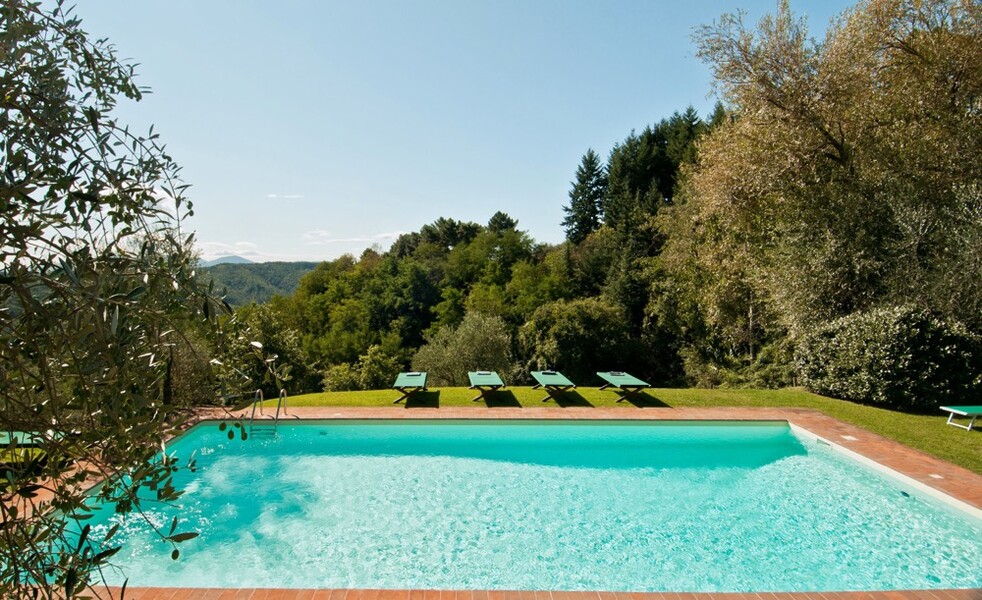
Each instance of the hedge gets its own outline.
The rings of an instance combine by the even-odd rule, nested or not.
[[[795,364],[801,383],[810,390],[820,394],[886,408],[924,412],[936,411],[941,404],[982,404],[982,339],[959,324],[947,322],[926,310],[910,306],[894,306],[855,313],[831,322],[803,337],[796,349]]]

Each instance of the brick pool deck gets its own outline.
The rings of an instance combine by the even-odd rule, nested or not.
[[[785,421],[903,474],[925,485],[982,510],[982,476],[815,411],[806,409],[735,407],[707,408],[682,408],[498,407],[445,407],[439,408],[367,407],[299,407],[289,409],[289,417],[305,419],[489,419],[618,420],[774,420]],[[496,591],[329,589],[210,589],[173,587],[169,588],[127,588],[125,597],[135,600],[426,600],[982,600],[982,589],[958,590],[918,590],[855,592],[734,593],[644,593],[622,592]],[[199,413],[202,419],[225,418],[227,413],[212,410]],[[113,598],[119,598],[118,589],[110,588]],[[106,588],[94,589],[105,593]]]

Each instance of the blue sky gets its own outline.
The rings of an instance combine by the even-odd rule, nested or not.
[[[609,1],[391,1],[301,2],[80,0],[76,8],[87,32],[114,42],[120,57],[138,63],[138,82],[154,91],[141,102],[120,105],[120,120],[145,130],[152,123],[183,170],[196,211],[187,226],[196,231],[203,259],[232,253],[254,260],[325,260],[376,245],[385,250],[398,234],[415,230],[441,216],[484,223],[499,209],[508,213],[539,242],[558,243],[564,238],[561,222],[571,180],[582,155],[591,147],[604,156],[631,132],[693,105],[703,117],[712,109],[710,70],[693,55],[692,30],[726,12],[747,9],[750,23],[777,6],[775,0]],[[792,0],[793,11],[807,16],[813,36],[821,38],[830,19],[852,3],[841,0]]]

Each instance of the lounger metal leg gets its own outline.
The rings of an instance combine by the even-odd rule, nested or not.
[[[549,386],[538,386],[542,389],[547,392],[547,396],[540,401],[545,402],[550,400],[554,400],[558,405],[558,400],[555,399],[554,395],[557,391],[555,389]]]
[[[474,389],[480,392],[478,396],[472,399],[473,402],[476,402],[482,399],[488,400],[490,394],[504,389],[505,386],[491,386],[486,389],[478,386],[471,386],[470,389]]]
[[[413,394],[420,392],[427,391],[427,387],[416,387],[412,388],[394,388],[403,394],[401,397],[392,402],[393,404],[397,404],[404,400],[408,400]]]
[[[972,416],[970,421],[968,425],[964,425],[953,421],[953,418],[957,415],[953,412],[948,415],[947,424],[955,427],[964,429],[968,431],[971,431],[974,425],[978,415]]]
[[[551,399],[557,403],[558,406],[559,402],[556,396],[559,394],[569,391],[576,386],[557,387],[543,386],[543,389],[547,391],[548,395],[547,397],[542,399],[542,402],[545,402]]]
[[[623,388],[623,386],[620,390],[618,399],[615,401],[618,403],[629,399],[640,394],[644,388]]]

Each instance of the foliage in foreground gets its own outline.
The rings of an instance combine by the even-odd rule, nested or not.
[[[222,327],[235,327],[226,307],[196,286],[191,241],[181,233],[181,221],[191,213],[178,170],[154,133],[135,135],[111,116],[118,98],[138,100],[143,92],[133,81],[133,67],[118,62],[110,45],[89,40],[70,10],[13,0],[0,6],[0,130],[2,134],[0,213],[0,431],[28,432],[6,446],[7,458],[0,481],[0,591],[2,597],[62,598],[77,595],[110,561],[116,550],[112,529],[97,535],[85,522],[91,511],[85,490],[97,481],[103,482],[94,495],[123,514],[138,513],[158,502],[173,502],[181,494],[170,481],[178,465],[173,456],[156,457],[163,441],[181,425],[180,399],[202,393],[174,380],[187,364],[199,364],[189,356],[206,338],[216,360],[223,359]],[[176,521],[158,529],[162,543],[174,545],[197,534],[181,530]]]
[[[244,311],[245,322],[217,314],[224,308],[195,288],[188,240],[180,233],[180,222],[190,211],[174,165],[153,134],[136,137],[111,117],[117,96],[138,99],[142,92],[105,42],[90,43],[73,17],[15,0],[3,4],[0,124],[5,139],[0,220],[0,426],[38,432],[45,461],[24,461],[1,484],[0,594],[15,596],[34,584],[41,595],[72,594],[112,554],[112,540],[78,539],[46,509],[84,516],[80,483],[96,475],[108,481],[99,492],[126,512],[143,504],[129,477],[152,484],[151,502],[172,500],[180,493],[168,484],[174,461],[151,461],[160,439],[179,423],[181,399],[202,400],[217,383],[224,397],[258,377],[275,393],[285,362],[293,366],[293,392],[315,388],[324,373],[341,387],[382,386],[421,349],[477,313],[501,319],[521,369],[555,367],[580,380],[601,369],[627,369],[658,384],[705,378],[711,383],[783,385],[794,378],[791,348],[842,319],[911,304],[975,333],[982,331],[982,158],[976,150],[982,145],[982,5],[971,0],[866,0],[845,14],[824,42],[812,43],[785,3],[752,31],[731,15],[698,33],[699,52],[712,65],[726,102],[704,123],[691,109],[629,135],[612,149],[604,165],[589,151],[576,175],[567,212],[567,243],[553,247],[536,244],[507,214],[495,213],[485,226],[442,218],[398,239],[390,250],[323,263],[304,278],[295,294]],[[251,327],[275,355],[244,368],[228,358],[251,353],[262,345],[248,334]],[[909,380],[895,388],[914,395],[947,382]],[[175,543],[184,536],[172,528],[161,536]]]

